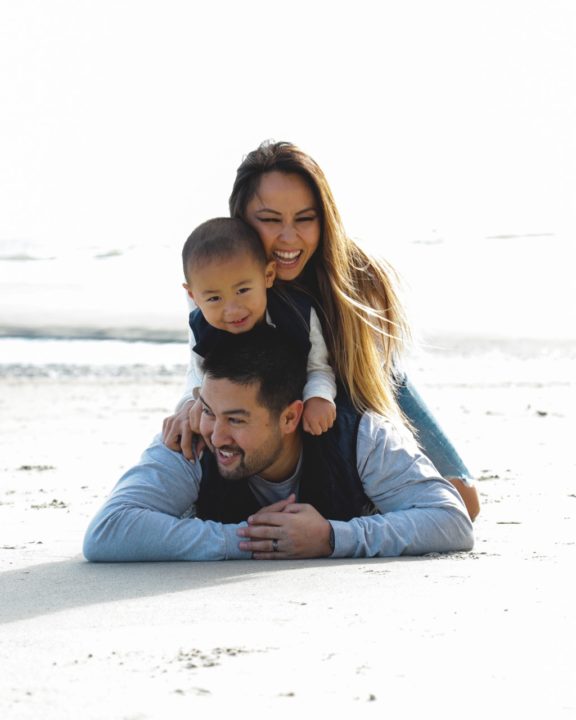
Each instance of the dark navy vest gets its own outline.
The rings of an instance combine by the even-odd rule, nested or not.
[[[303,457],[297,502],[312,504],[324,518],[334,520],[346,520],[374,512],[374,506],[365,493],[357,470],[356,447],[360,415],[355,411],[345,393],[339,388],[337,400],[337,420],[329,431],[319,436],[303,433]],[[214,456],[206,450],[201,461],[202,477],[196,509],[197,518],[225,523],[238,523],[259,510],[261,506],[249,488],[247,480],[226,480],[220,476]]]

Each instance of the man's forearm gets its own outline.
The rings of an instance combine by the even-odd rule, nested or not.
[[[94,518],[87,531],[84,543],[84,556],[91,562],[208,561],[249,558],[249,554],[239,551],[236,531],[240,525],[228,525],[192,518],[180,519],[147,509],[109,504]]]
[[[198,469],[179,454],[169,450],[158,440],[144,454],[139,464],[128,471],[119,482],[109,498],[88,526],[84,542],[84,554],[87,559],[94,562],[123,562],[239,559],[249,557],[248,553],[240,551],[236,532],[240,525],[225,525],[210,521],[204,521],[186,516],[195,503]]]
[[[362,418],[359,430],[358,455],[358,469],[366,493],[378,509],[379,514],[356,518],[347,523],[334,523],[336,544],[333,557],[355,557],[412,555],[472,549],[473,545],[473,530],[471,521],[458,494],[452,485],[438,475],[437,471],[427,458],[419,451],[412,436],[371,413]]]
[[[354,518],[349,521],[330,521],[334,528],[335,546],[332,558],[350,557],[393,557],[403,555],[420,555],[432,552],[446,552],[472,549],[473,543],[471,524],[468,518],[456,508],[414,508],[407,510]]]

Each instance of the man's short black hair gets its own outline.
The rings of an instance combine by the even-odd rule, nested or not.
[[[260,384],[258,402],[276,416],[291,403],[296,400],[301,399],[306,378],[306,358],[296,350],[284,335],[270,325],[260,325],[248,332],[239,334],[221,333],[205,356],[203,363],[204,372],[213,379],[226,379],[241,385]]]
[[[183,246],[182,257],[184,276],[189,283],[189,269],[198,269],[209,262],[227,260],[246,253],[265,268],[267,261],[265,251],[257,232],[249,225],[239,218],[222,217],[208,220],[197,227],[190,235]]]

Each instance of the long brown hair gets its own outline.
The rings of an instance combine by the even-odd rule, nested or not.
[[[230,215],[245,219],[246,206],[257,192],[262,174],[274,171],[298,175],[303,178],[313,193],[321,219],[321,238],[319,246],[310,263],[315,273],[321,309],[320,315],[325,338],[337,376],[344,383],[355,406],[359,411],[374,410],[389,417],[399,414],[395,398],[394,366],[411,334],[397,291],[398,276],[389,264],[368,254],[347,236],[331,191],[323,171],[311,157],[291,143],[266,141],[247,155],[239,167],[229,201]]]

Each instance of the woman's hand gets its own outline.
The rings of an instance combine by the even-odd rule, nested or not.
[[[319,435],[325,432],[332,427],[336,418],[336,409],[334,403],[328,400],[317,397],[313,397],[305,401],[304,405],[303,420],[303,430],[313,435]]]

